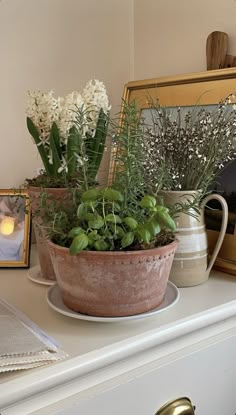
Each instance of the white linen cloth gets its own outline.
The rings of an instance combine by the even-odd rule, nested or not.
[[[0,373],[9,371],[33,368],[67,358],[67,354],[61,350],[57,342],[45,333],[38,327],[20,311],[0,298]]]

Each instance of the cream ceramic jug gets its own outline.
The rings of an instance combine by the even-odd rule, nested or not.
[[[190,209],[189,214],[181,212],[175,220],[177,229],[177,238],[179,242],[170,273],[170,280],[179,287],[187,287],[197,285],[203,283],[208,280],[209,274],[222,244],[227,227],[228,217],[228,207],[224,198],[217,194],[210,194],[202,201],[199,209],[200,213],[196,218],[196,212]],[[208,248],[207,237],[204,218],[204,207],[212,199],[218,200],[222,207],[222,218],[221,227],[216,245],[208,263]],[[173,205],[177,203],[184,203],[192,201],[197,195],[198,191],[163,191],[161,193],[166,205]]]

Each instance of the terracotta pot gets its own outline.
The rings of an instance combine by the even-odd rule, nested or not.
[[[177,237],[179,241],[178,247],[174,259],[170,275],[170,280],[179,287],[186,287],[198,285],[207,281],[211,270],[221,246],[226,231],[228,216],[228,209],[227,204],[224,198],[217,194],[210,194],[203,200],[198,208],[200,213],[198,216],[194,209],[189,209],[189,214],[185,213],[180,213],[175,221],[177,228]],[[222,207],[222,221],[221,230],[209,263],[208,262],[208,245],[204,217],[204,206],[212,199],[217,199],[220,203]],[[174,205],[178,203],[190,203],[200,193],[197,191],[162,191],[161,193],[164,199],[165,205]]]
[[[166,246],[149,250],[116,252],[84,251],[74,256],[71,256],[68,248],[64,248],[49,242],[49,248],[57,280],[61,293],[64,304],[71,309],[81,313],[96,316],[127,316],[142,313],[153,309],[159,305],[163,300],[172,263],[175,251],[178,243],[174,242]]]
[[[66,198],[66,193],[69,190],[65,188],[45,188],[43,189],[39,187],[29,187],[28,190],[29,194],[32,213],[32,222],[35,234],[38,254],[41,271],[41,277],[45,279],[45,280],[56,281],[56,278],[52,262],[50,256],[47,243],[47,235],[42,225],[43,225],[41,217],[37,214],[35,216],[35,211],[39,208],[40,204],[40,199],[42,192],[45,192],[52,198],[63,203]]]

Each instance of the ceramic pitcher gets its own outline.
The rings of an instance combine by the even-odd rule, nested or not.
[[[182,213],[175,220],[177,228],[177,237],[179,244],[174,259],[170,275],[170,280],[179,287],[186,287],[198,285],[207,281],[208,277],[223,241],[227,226],[228,218],[228,207],[224,198],[217,194],[210,194],[202,201],[199,209],[200,213],[196,218],[196,211],[189,209],[190,214]],[[216,245],[208,263],[208,250],[207,237],[204,218],[204,206],[212,199],[218,200],[222,207],[222,221],[218,239]],[[166,191],[161,193],[166,205],[173,205],[177,203],[185,203],[193,200],[197,195],[198,191]]]

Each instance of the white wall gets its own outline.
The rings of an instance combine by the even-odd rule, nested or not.
[[[25,113],[26,91],[36,89],[49,90],[54,89],[58,95],[82,89],[87,81],[92,78],[100,79],[105,83],[115,113],[119,110],[124,83],[132,79],[133,23],[133,0],[1,0],[0,5],[0,54],[1,58],[0,97],[0,189],[20,185],[26,177],[31,177],[36,168],[42,166],[36,150],[26,129]]]
[[[229,52],[236,55],[236,31],[235,26],[236,0],[1,0],[0,5],[0,47],[1,53],[0,104],[0,189],[20,185],[26,177],[32,177],[34,170],[42,165],[26,128],[25,113],[26,90],[31,89],[40,89],[49,90],[54,88],[59,95],[83,88],[86,82],[93,77],[104,81],[115,113],[119,110],[124,83],[131,80],[206,70],[205,48],[207,35],[214,30],[226,31],[230,37],[230,45]],[[108,156],[103,167],[106,171],[108,164]]]
[[[236,55],[236,27],[235,23],[236,13],[236,0],[134,0],[134,16],[135,28],[134,79],[142,79],[186,73],[202,71],[206,70],[206,40],[208,35],[213,31],[219,30],[228,33],[230,39],[229,50],[230,54]]]

